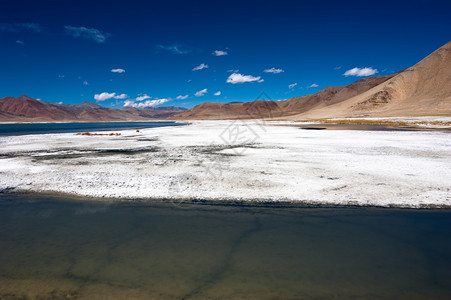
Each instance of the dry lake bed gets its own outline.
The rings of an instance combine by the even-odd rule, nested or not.
[[[120,135],[108,136],[76,135],[72,133],[8,136],[0,137],[0,190],[7,192],[25,192],[56,193],[99,198],[126,199],[171,199],[176,201],[197,200],[228,201],[278,201],[308,204],[416,207],[449,207],[451,203],[451,135],[449,131],[400,131],[340,130],[307,130],[307,125],[283,126],[279,123],[271,124],[255,121],[204,121],[182,126],[119,131]]]

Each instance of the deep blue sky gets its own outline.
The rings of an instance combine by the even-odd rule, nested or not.
[[[371,68],[363,72],[356,69],[354,75],[367,75],[377,70],[376,76],[390,74],[409,67],[451,39],[451,0],[371,1],[223,1],[142,1],[128,0],[124,1],[20,0],[0,0],[0,97],[26,95],[46,101],[73,104],[89,101],[108,106],[122,107],[126,100],[129,106],[157,99],[170,99],[164,105],[191,107],[201,102],[210,101],[225,102],[254,100],[263,90],[274,100],[309,94],[331,85],[345,85],[363,77],[343,75],[352,68]],[[256,81],[232,84],[225,81],[234,73],[233,78],[242,79],[238,74],[254,76],[245,78]],[[278,74],[263,72],[272,68],[284,70]],[[212,55],[215,50],[225,51],[228,55],[218,56]],[[125,98],[96,101],[94,96],[109,92],[96,98],[100,100],[110,97]],[[193,71],[195,67],[205,63],[209,68]],[[112,73],[112,69],[124,69],[124,73]],[[208,89],[202,96],[195,96],[196,92]],[[175,99],[187,95],[187,99]],[[222,95],[214,96],[219,90]],[[151,105],[157,102],[146,102]]]

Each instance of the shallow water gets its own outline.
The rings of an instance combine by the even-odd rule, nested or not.
[[[382,299],[451,299],[451,210],[409,210],[366,208],[333,208],[230,206],[197,204],[145,203],[136,204],[120,203],[78,202],[56,198],[0,194],[0,299],[241,299],[340,299],[347,298]]]
[[[170,126],[175,126],[186,125],[182,123],[170,122],[81,122],[79,123],[10,123],[0,124],[0,136],[24,135],[29,134],[61,133],[68,133],[92,131],[123,130],[126,129],[137,129]]]
[[[402,125],[404,126],[394,125],[388,125],[366,124],[329,124],[319,123],[315,125],[299,127],[300,129],[305,130],[348,130],[371,131],[431,131],[450,132],[451,129],[446,127],[425,127],[417,126],[413,124],[410,126]]]

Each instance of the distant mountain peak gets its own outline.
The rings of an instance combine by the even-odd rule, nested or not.
[[[99,105],[91,102],[90,102],[85,101],[80,104],[73,105],[77,107],[90,108],[101,108],[103,107]]]
[[[26,95],[22,95],[18,97],[15,99],[22,100],[27,100],[40,101],[38,100]]]
[[[153,109],[154,110],[142,109],[124,110],[120,109],[104,107],[94,103],[84,102],[80,104],[74,105],[55,104],[37,100],[25,95],[17,97],[6,97],[0,100],[0,122],[25,122],[60,121],[142,121],[158,119],[165,119],[184,109],[165,108]]]

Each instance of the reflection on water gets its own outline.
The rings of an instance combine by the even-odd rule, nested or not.
[[[258,299],[316,299],[320,298],[411,299],[451,299],[451,211],[439,211],[355,208],[291,208],[203,205],[185,204],[182,208],[171,204],[158,203],[134,205],[122,204],[79,203],[32,196],[0,195],[0,299]]]

